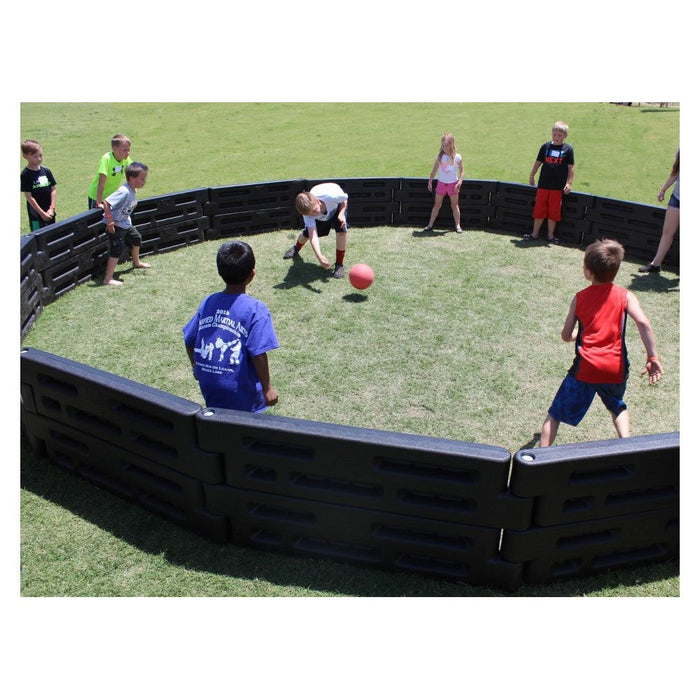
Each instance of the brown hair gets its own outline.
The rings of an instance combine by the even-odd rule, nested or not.
[[[603,283],[612,282],[615,277],[624,258],[624,247],[617,241],[609,239],[601,239],[589,245],[586,249],[584,255],[584,265],[593,275],[598,282]]]
[[[23,155],[27,155],[41,150],[41,145],[36,140],[30,139],[25,139],[21,144],[21,148]]]
[[[118,146],[127,145],[131,146],[131,142],[129,138],[121,134],[118,134],[113,136],[111,140],[111,144],[112,148],[116,148]]]

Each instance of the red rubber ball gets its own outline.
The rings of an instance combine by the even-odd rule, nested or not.
[[[360,290],[368,288],[372,283],[374,279],[374,271],[369,265],[362,263],[357,263],[349,270],[349,280],[353,287]]]

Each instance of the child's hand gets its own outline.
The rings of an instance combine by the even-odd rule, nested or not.
[[[321,265],[324,269],[328,269],[330,268],[330,264],[328,260],[324,255],[320,255],[319,257],[319,261]]]
[[[642,372],[642,376],[647,373],[649,374],[649,384],[656,384],[664,373],[664,371],[658,359],[659,358],[648,358],[645,366],[645,370]]]
[[[272,386],[265,392],[266,406],[274,406],[278,401],[278,395],[276,391]]]

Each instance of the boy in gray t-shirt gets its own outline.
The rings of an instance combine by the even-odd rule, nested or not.
[[[136,191],[144,186],[148,172],[147,166],[141,163],[135,162],[129,165],[126,170],[126,183],[122,185],[112,194],[103,200],[104,212],[104,220],[109,238],[109,254],[103,284],[111,286],[120,286],[122,282],[113,278],[125,242],[130,246],[131,257],[134,268],[150,268],[151,264],[142,262],[139,257],[141,237],[138,231],[132,224],[131,215],[137,204]]]

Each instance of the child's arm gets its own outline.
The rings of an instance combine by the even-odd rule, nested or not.
[[[568,167],[568,171],[567,180],[563,190],[565,194],[568,194],[571,190],[573,184],[574,176],[574,165],[569,163]]]
[[[439,167],[439,155],[435,160],[434,164],[429,177],[428,184],[428,190],[432,192],[433,184],[433,180],[436,174]]]
[[[307,231],[310,244],[314,253],[322,266],[327,269],[331,266],[328,260],[322,253],[320,249],[320,245],[316,227],[315,226],[311,227],[307,226]]]
[[[456,190],[458,193],[460,189],[463,181],[464,175],[464,169],[463,160],[460,160],[458,165],[459,171],[459,175],[455,190]]]
[[[668,188],[677,180],[679,172],[675,174],[671,173],[666,181],[660,190],[657,196],[657,200],[660,202],[664,200],[665,193]]]
[[[572,301],[563,327],[561,333],[562,340],[565,342],[574,342],[577,336],[577,332],[576,328],[577,324],[576,313],[576,297],[574,297]]]
[[[45,212],[43,211],[36,200],[30,192],[24,192],[26,200],[42,219],[47,221],[51,219],[52,215],[48,213],[53,209],[53,206],[49,208],[49,210]]]
[[[276,391],[272,386],[271,383],[267,353],[263,353],[253,357],[253,362],[263,389],[267,406],[274,406],[278,401],[278,395]]]
[[[643,311],[637,298],[633,293],[628,291],[627,296],[627,314],[635,321],[647,353],[647,360],[645,364],[645,369],[642,374],[649,373],[649,383],[653,384],[659,381],[664,371],[658,358],[655,337],[651,324]]]
[[[339,220],[342,224],[346,224],[346,217],[345,212],[347,208],[348,201],[347,199],[340,203],[338,207],[337,215]]]
[[[102,204],[103,205],[105,220],[106,218],[106,229],[109,234],[114,234],[114,222],[112,218],[111,211],[111,206],[109,202],[105,200]]]
[[[96,201],[98,208],[103,206],[102,198],[105,185],[106,181],[106,175],[101,173],[98,178],[98,182],[96,194]]]
[[[535,186],[535,176],[542,164],[538,159],[533,164],[529,178],[529,182],[530,186]]]

